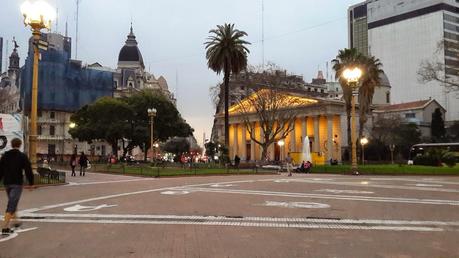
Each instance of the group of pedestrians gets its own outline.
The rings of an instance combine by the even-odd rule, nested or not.
[[[71,176],[76,176],[75,169],[78,164],[80,167],[80,176],[85,176],[85,172],[88,167],[89,162],[87,156],[83,153],[85,152],[81,152],[79,159],[76,154],[73,154],[70,159],[70,164],[72,171]]]

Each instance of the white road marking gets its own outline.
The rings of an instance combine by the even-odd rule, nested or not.
[[[413,185],[419,187],[443,187],[443,185],[429,184],[407,184],[409,185]]]
[[[459,225],[459,222],[413,221],[371,220],[345,220],[323,219],[293,218],[246,217],[237,218],[233,217],[213,216],[188,216],[166,215],[118,215],[88,214],[48,214],[48,218],[38,219],[23,219],[24,221],[44,223],[80,223],[103,224],[143,224],[166,225],[196,225],[219,226],[258,227],[293,228],[332,229],[376,230],[399,231],[440,232],[447,230],[452,230]],[[46,214],[36,214],[36,216]]]
[[[292,208],[302,208],[315,209],[319,209],[330,208],[330,205],[326,204],[317,203],[309,202],[282,202],[270,201],[266,201],[264,205],[263,203],[263,206],[273,207]]]
[[[160,194],[167,195],[185,195],[190,193],[190,191],[163,191],[165,192],[161,192]]]
[[[244,190],[240,190],[209,188],[198,188],[191,187],[187,188],[183,188],[183,190],[197,191],[206,192],[212,192],[232,194],[246,194],[251,195],[274,196],[305,198],[328,199],[342,200],[363,201],[376,202],[399,203],[421,204],[442,205],[448,205],[459,206],[459,201],[449,200],[418,199],[416,198],[402,198],[380,197],[359,196],[343,195],[310,194],[304,193],[279,192],[267,191]]]
[[[83,206],[78,204],[67,208],[64,208],[64,211],[73,212],[78,212],[93,211],[105,208],[115,207],[118,205],[107,205],[105,204],[97,206]]]
[[[32,208],[20,211],[19,214],[35,212],[50,209],[68,206],[78,204],[114,198],[141,194],[171,190],[180,189],[184,187],[191,187],[206,186],[214,184],[218,184],[216,181],[211,183],[207,183],[190,185],[179,186],[173,187],[167,187],[154,189],[139,191],[122,193],[91,198],[68,202],[55,204],[53,205],[48,205],[37,208]],[[240,183],[251,182],[254,180],[243,180],[239,181],[226,182],[227,184]]]
[[[218,188],[223,187],[232,187],[236,185],[230,184],[212,184],[214,185],[210,185],[210,187]]]
[[[329,189],[328,189],[323,189],[319,190],[315,190],[315,191],[320,192],[325,192],[337,194],[343,194],[341,193],[350,194],[374,194],[374,192],[366,191],[348,190]]]
[[[270,179],[258,180],[261,182],[268,182],[272,181],[277,182],[296,182],[303,183],[320,184],[339,185],[344,186],[367,187],[390,189],[415,190],[418,191],[433,191],[440,192],[459,193],[459,190],[453,189],[437,188],[433,188],[423,187],[423,188],[412,186],[408,186],[386,185],[379,185],[371,184],[367,181],[345,182],[320,181],[316,181],[304,178],[305,179],[285,179],[286,181],[277,181],[280,179]]]
[[[9,235],[4,237],[2,236],[0,236],[0,242],[4,242],[15,238],[19,235],[18,233],[28,232],[29,231],[37,229],[37,227],[33,227],[33,228],[20,229],[13,231],[15,232]]]
[[[71,181],[65,186],[74,186],[91,185],[104,184],[117,183],[134,182],[143,181],[147,181],[158,180],[154,178],[146,178],[140,179],[136,178],[138,179],[121,180],[105,181],[86,182],[71,182]]]

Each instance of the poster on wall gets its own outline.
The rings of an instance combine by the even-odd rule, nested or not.
[[[23,140],[24,136],[23,137],[22,122],[22,116],[18,114],[10,115],[12,114],[0,114],[0,157],[5,152],[11,149],[11,140],[15,138],[19,138],[19,139]],[[21,147],[21,151],[23,151],[24,143]]]

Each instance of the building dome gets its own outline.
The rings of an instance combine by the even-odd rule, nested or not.
[[[137,44],[136,38],[133,32],[132,25],[131,26],[130,33],[127,37],[127,39],[124,46],[120,49],[118,60],[118,64],[120,64],[120,62],[138,62],[141,67],[144,68],[144,64],[142,56]]]
[[[389,80],[387,76],[384,72],[382,72],[379,74],[380,82],[380,86],[383,87],[387,87],[391,88],[391,85]]]

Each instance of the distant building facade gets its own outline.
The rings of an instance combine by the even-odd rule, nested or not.
[[[113,79],[115,89],[114,94],[115,97],[122,97],[132,95],[132,94],[141,90],[149,89],[161,93],[169,99],[172,103],[176,104],[176,100],[173,94],[169,90],[167,80],[162,76],[157,78],[152,74],[146,71],[144,61],[140,50],[138,47],[138,43],[134,34],[132,26],[131,25],[130,32],[127,37],[125,44],[121,49],[118,56],[118,61],[117,68],[114,72]]]
[[[405,123],[412,123],[417,124],[419,128],[423,137],[430,138],[431,134],[431,127],[432,115],[437,108],[441,111],[443,119],[444,119],[446,115],[446,111],[436,100],[432,99],[427,100],[423,100],[392,105],[381,107],[373,111],[374,119],[393,117],[394,116],[399,117]]]
[[[90,144],[73,139],[68,132],[69,128],[71,115],[83,106],[91,103],[101,97],[113,95],[113,73],[98,70],[82,65],[81,61],[71,59],[71,39],[59,34],[49,33],[42,35],[42,40],[47,41],[49,46],[47,51],[40,51],[41,57],[39,64],[38,99],[38,123],[37,127],[38,137],[37,154],[43,158],[62,160],[69,158],[71,154],[83,151],[94,159],[104,156],[111,152],[111,146],[104,142],[95,142]],[[28,115],[31,105],[31,97],[33,62],[33,49],[31,40],[29,46],[28,56],[22,69],[21,80],[21,106],[24,114]]]
[[[422,0],[410,1],[388,0],[369,0],[350,7],[348,11],[349,47],[356,48],[363,54],[369,54],[379,58],[384,66],[383,68],[392,85],[392,103],[399,103],[423,100],[430,98],[435,99],[448,111],[445,117],[447,121],[459,120],[459,102],[456,93],[446,91],[440,82],[420,83],[418,71],[423,61],[428,60],[437,61],[445,67],[445,76],[459,79],[459,2],[454,0]],[[449,43],[447,48],[443,46],[445,42]]]

